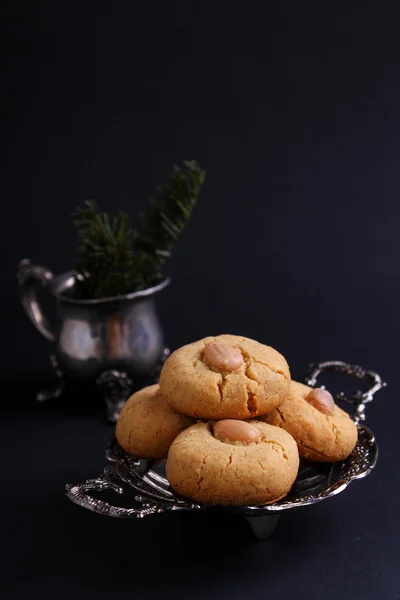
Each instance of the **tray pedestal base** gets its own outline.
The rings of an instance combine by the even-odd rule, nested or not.
[[[248,516],[244,517],[251,529],[256,538],[260,540],[266,540],[271,536],[275,529],[278,523],[279,518],[279,514],[271,514],[273,515],[260,516],[256,517]]]

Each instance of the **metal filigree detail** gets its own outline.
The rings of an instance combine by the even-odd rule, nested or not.
[[[154,462],[136,458],[128,455],[113,438],[105,456],[111,465],[100,478],[73,486],[67,486],[67,495],[75,503],[91,510],[112,516],[138,518],[151,514],[174,510],[196,510],[204,508],[210,508],[177,496],[170,487],[166,478],[153,470]],[[355,449],[348,459],[340,463],[333,464],[321,463],[303,464],[292,490],[288,496],[272,505],[260,506],[228,507],[224,509],[245,515],[261,516],[315,503],[337,494],[345,489],[351,481],[366,476],[375,466],[377,458],[377,448],[373,434],[368,428],[360,425],[358,442]],[[105,489],[111,489],[120,494],[121,490],[129,496],[130,502],[139,506],[128,509],[112,506],[90,496],[87,492],[94,491],[100,492]]]
[[[357,423],[365,421],[365,416],[366,404],[372,401],[375,393],[383,388],[387,385],[378,374],[370,370],[366,370],[358,365],[354,365],[340,361],[328,361],[310,365],[310,370],[305,382],[315,388],[319,375],[325,371],[339,372],[348,375],[353,376],[361,380],[366,380],[370,382],[369,387],[363,391],[359,390],[352,394],[346,396],[342,391],[336,395],[337,399],[344,401],[354,406],[354,413],[352,416],[353,420]]]
[[[106,402],[107,416],[109,421],[115,423],[118,419],[119,415],[124,404],[131,394],[133,387],[133,383],[129,376],[124,372],[116,370],[106,370],[97,379],[96,383]]]
[[[164,461],[149,461],[130,456],[120,447],[115,439],[112,439],[106,452],[107,466],[102,476],[81,484],[67,486],[67,497],[78,505],[101,514],[122,518],[141,518],[148,515],[173,510],[196,510],[214,508],[209,505],[203,505],[178,496],[172,489],[164,475],[160,470]],[[248,517],[264,517],[276,515],[286,510],[316,503],[342,492],[351,482],[366,476],[375,467],[378,455],[378,448],[373,434],[369,428],[359,422],[357,410],[353,417],[357,424],[358,432],[358,439],[355,449],[347,459],[338,463],[318,463],[302,462],[297,479],[290,492],[285,498],[271,505],[232,507],[224,507],[224,509]],[[362,394],[363,398],[368,397],[370,402],[374,393],[385,386],[377,374],[345,363],[334,363],[334,368],[331,362],[315,366],[306,382],[316,384],[317,377],[323,370],[335,368],[352,375],[357,372],[357,377],[365,374],[374,381],[374,386]],[[91,492],[99,492],[109,490],[125,495],[131,507],[125,508],[112,505],[92,496]],[[272,531],[276,521],[263,524],[260,530]]]

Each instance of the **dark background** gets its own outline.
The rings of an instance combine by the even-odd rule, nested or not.
[[[5,598],[113,597],[126,598],[174,597],[199,598],[353,598],[399,598],[399,526],[396,511],[399,502],[397,421],[399,414],[397,393],[400,281],[399,275],[400,13],[394,2],[370,3],[283,2],[273,8],[262,2],[228,2],[124,2],[120,3],[8,2],[2,3],[5,49],[1,93],[2,151],[0,187],[3,218],[0,247],[3,263],[1,294],[2,336],[1,372],[3,377],[1,435],[4,445],[1,501],[4,505],[2,584]],[[275,347],[287,357],[294,376],[304,373],[310,361],[337,359],[356,362],[381,373],[390,385],[368,410],[368,421],[380,442],[381,456],[375,473],[332,501],[284,515],[271,541],[255,542],[243,522],[227,517],[173,514],[134,522],[118,522],[90,514],[66,502],[62,486],[97,475],[102,470],[104,449],[111,432],[93,398],[74,396],[46,406],[35,405],[34,393],[51,374],[48,364],[49,347],[24,316],[18,300],[16,277],[17,262],[26,256],[58,273],[73,267],[73,234],[69,213],[86,198],[95,198],[108,211],[129,211],[133,223],[157,184],[165,182],[172,164],[195,158],[208,172],[201,199],[167,269],[173,283],[159,298],[159,310],[171,349],[204,336],[228,332],[250,336]]]

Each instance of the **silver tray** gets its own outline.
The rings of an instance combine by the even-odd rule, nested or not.
[[[278,517],[283,511],[313,504],[334,496],[343,491],[352,482],[367,476],[375,466],[378,458],[378,447],[372,431],[364,424],[366,406],[373,398],[375,393],[387,385],[378,374],[358,366],[338,361],[329,361],[310,366],[309,374],[303,381],[314,388],[320,374],[327,371],[339,372],[368,382],[367,388],[347,396],[342,392],[336,395],[337,399],[351,404],[353,408],[351,416],[358,426],[358,439],[355,449],[346,460],[336,463],[301,462],[298,476],[289,494],[283,499],[271,505],[243,506],[220,506],[200,504],[178,496],[171,488],[165,476],[164,461],[151,461],[130,456],[112,439],[106,452],[107,463],[102,474],[98,477],[79,484],[67,484],[66,491],[68,498],[77,505],[103,515],[119,518],[140,518],[169,511],[222,510],[238,514],[246,518],[256,536],[260,538],[266,538],[271,534],[277,523]],[[122,496],[127,507],[119,506],[98,496],[108,496],[110,492]]]

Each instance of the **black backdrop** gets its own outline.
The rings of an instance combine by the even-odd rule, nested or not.
[[[342,10],[332,3],[278,3],[278,7],[233,1],[217,3],[171,2],[119,3],[5,2],[2,23],[7,40],[2,81],[2,236],[2,350],[4,441],[17,444],[6,472],[4,501],[9,515],[10,558],[5,579],[9,597],[55,597],[77,585],[88,594],[100,586],[110,594],[113,569],[118,580],[120,598],[135,578],[139,598],[146,597],[143,586],[153,557],[159,577],[149,576],[147,595],[160,596],[160,582],[167,577],[169,594],[197,597],[261,598],[278,593],[349,598],[361,584],[361,598],[397,598],[399,548],[391,513],[399,499],[396,426],[399,319],[399,161],[400,149],[399,12],[394,3],[347,3]],[[379,371],[390,385],[369,411],[369,421],[382,445],[378,471],[329,505],[289,516],[272,541],[255,546],[243,529],[229,522],[172,515],[156,522],[121,524],[83,513],[62,498],[62,484],[95,475],[101,467],[104,447],[111,430],[89,411],[90,399],[78,400],[88,405],[71,411],[67,401],[38,408],[34,402],[35,385],[49,376],[48,346],[23,315],[18,299],[15,274],[18,261],[25,256],[60,273],[73,265],[73,235],[69,213],[86,198],[96,198],[106,210],[126,210],[134,220],[156,185],[165,181],[173,163],[195,158],[208,171],[202,197],[167,269],[173,283],[159,298],[159,310],[171,349],[205,335],[229,332],[256,338],[277,348],[287,357],[294,375],[303,374],[310,360],[345,359]],[[32,451],[25,488],[15,472]],[[97,535],[104,541],[87,542],[87,555],[78,546],[79,538]],[[146,545],[146,560],[134,540]],[[121,563],[112,554],[111,547],[122,553]],[[204,575],[208,586],[193,583]]]

